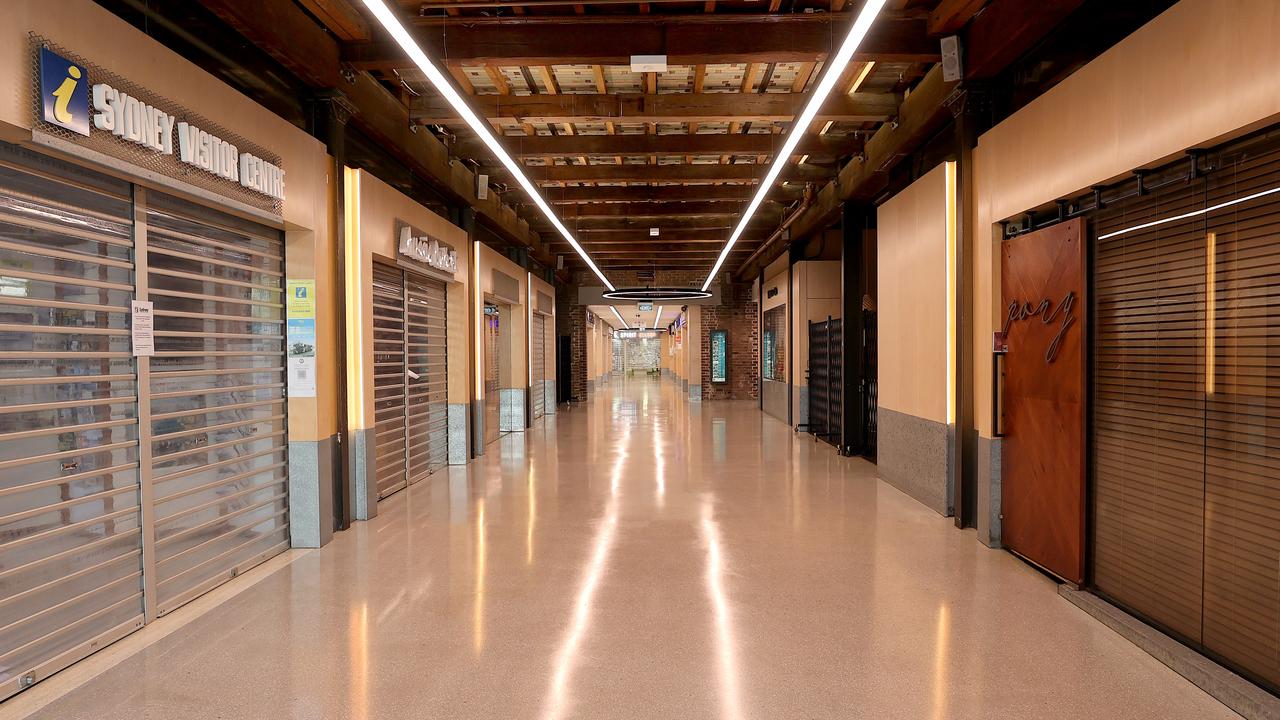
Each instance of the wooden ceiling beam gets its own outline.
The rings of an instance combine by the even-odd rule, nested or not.
[[[749,201],[754,194],[755,185],[717,185],[695,184],[697,185],[561,187],[544,188],[543,196],[551,205],[566,205],[588,203],[628,202],[697,201]],[[773,199],[787,201],[799,200],[803,193],[803,186],[798,184],[774,186],[769,195]],[[514,202],[527,203],[523,197],[514,197]]]
[[[761,134],[700,134],[696,135],[672,134],[654,136],[634,135],[590,135],[525,137],[509,136],[501,139],[509,152],[517,158],[538,157],[596,156],[605,157],[658,155],[671,156],[716,155],[726,153],[749,155],[772,155],[782,143],[780,138]],[[856,154],[862,149],[862,140],[854,136],[808,134],[800,142],[795,152],[822,158],[836,158]],[[456,154],[463,158],[486,159],[491,156],[488,147],[477,138],[462,138],[455,147]]]
[[[966,79],[984,79],[994,77],[1028,51],[1055,27],[1081,6],[1085,0],[1041,0],[1031,4],[1023,0],[992,0],[988,6],[972,20],[965,33],[965,54],[964,70]]]
[[[852,19],[849,15],[826,13],[730,16],[720,14],[627,16],[499,17],[500,22],[487,22],[485,18],[415,18],[412,31],[429,56],[464,65],[498,64],[503,65],[599,64],[627,66],[633,53],[665,52],[671,65],[715,64],[745,62],[810,62],[824,60],[833,48],[833,37],[842,36]],[[891,16],[878,19],[853,59],[892,62],[937,62],[940,57],[938,43],[927,35],[926,21],[921,18],[896,18]],[[342,60],[357,68],[386,70],[409,67],[411,63],[392,40],[378,40],[344,44]]]
[[[510,95],[509,87],[498,95],[476,95],[471,101],[474,111],[490,120],[511,119],[526,123],[607,122],[657,123],[662,122],[790,122],[801,112],[808,99],[807,93],[752,93],[744,95],[730,93],[610,94]],[[881,122],[897,114],[898,95],[890,93],[855,93],[830,97],[819,112],[815,121]],[[410,114],[413,120],[422,124],[455,125],[462,122],[447,101],[437,96],[422,96],[411,99]]]
[[[561,206],[557,213],[565,223],[572,223],[579,220],[597,218],[637,218],[642,226],[647,226],[648,219],[679,218],[689,218],[703,216],[719,216],[737,218],[749,200],[736,200],[681,202],[587,203]],[[757,211],[757,215],[772,216],[781,216],[782,208],[778,203],[765,201]]]
[[[942,0],[930,14],[928,22],[928,30],[931,35],[939,36],[953,34],[965,26],[986,5],[989,0]]]
[[[655,165],[623,164],[592,165],[525,166],[525,174],[533,183],[541,185],[582,182],[679,182],[683,183],[738,182],[754,183],[764,175],[764,168],[753,164],[720,165],[716,164],[681,164]],[[824,181],[835,177],[835,169],[808,163],[800,166],[790,166],[782,171],[781,179],[795,181]],[[486,171],[495,183],[509,177],[505,168],[489,167]]]
[[[638,217],[596,217],[572,218],[562,215],[561,218],[570,229],[576,232],[606,233],[638,231],[649,232],[650,228],[658,227],[661,233],[683,229],[721,229],[727,235],[739,221],[740,215],[736,213],[713,215],[677,215]],[[780,213],[776,211],[769,213],[758,211],[753,217],[751,224],[755,225],[776,227],[781,220]],[[541,231],[552,232],[549,224],[544,220],[531,222],[532,226]]]

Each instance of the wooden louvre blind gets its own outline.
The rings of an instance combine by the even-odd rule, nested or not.
[[[1111,204],[1093,213],[1094,341],[1092,427],[1092,581],[1097,590],[1270,687],[1280,687],[1280,194],[1259,195],[1280,185],[1280,152],[1264,148],[1219,155],[1210,174]],[[1218,208],[1192,217],[1107,238],[1108,233],[1209,208]]]
[[[1093,581],[1100,591],[1194,642],[1200,639],[1203,529],[1204,410],[1203,393],[1205,250],[1203,218],[1197,218],[1094,241],[1093,477]],[[1107,207],[1095,216],[1094,237],[1203,208],[1203,183],[1179,185]]]
[[[1280,195],[1269,195],[1208,213],[1207,224],[1213,256],[1212,354],[1208,361],[1213,380],[1207,396],[1205,420],[1205,509],[1203,643],[1206,648],[1274,686],[1280,686]],[[1280,151],[1236,155],[1208,178],[1207,204],[1210,208],[1280,186]]]

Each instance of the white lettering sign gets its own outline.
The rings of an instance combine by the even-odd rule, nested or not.
[[[456,272],[457,268],[457,252],[439,243],[436,239],[426,236],[414,237],[412,228],[407,225],[402,225],[400,232],[399,253],[411,259],[426,263],[432,267],[451,273]]]
[[[100,130],[166,155],[174,155],[174,135],[176,129],[178,157],[180,161],[257,192],[279,200],[284,200],[284,171],[279,167],[249,153],[241,153],[236,146],[187,122],[178,122],[175,117],[101,82],[92,87],[93,125]]]

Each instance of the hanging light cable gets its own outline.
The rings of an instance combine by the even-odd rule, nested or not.
[[[490,127],[474,112],[445,76],[428,57],[383,0],[363,0],[365,5],[413,62],[418,67],[437,90],[507,169],[552,225],[610,291],[616,289],[557,216],[519,165],[500,143]]]
[[[794,122],[781,148],[772,161],[754,196],[722,250],[701,289],[705,293],[753,216],[766,197],[800,141],[842,74],[868,32],[887,0],[867,0],[839,49],[824,69],[824,75],[813,91],[808,102]]]

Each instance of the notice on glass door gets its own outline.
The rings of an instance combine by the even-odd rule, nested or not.
[[[315,280],[289,280],[286,289],[286,315],[288,386],[289,397],[316,397],[316,319]]]
[[[133,355],[137,357],[154,355],[154,331],[153,302],[134,300],[131,303],[131,328]]]

